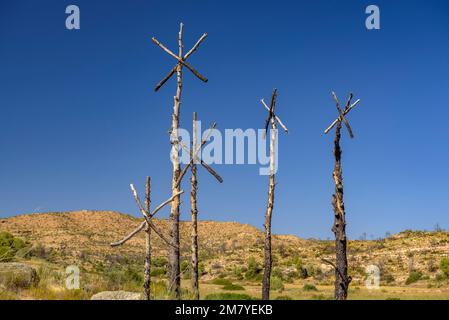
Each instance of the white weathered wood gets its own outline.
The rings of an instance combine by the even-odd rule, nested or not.
[[[346,115],[354,108],[360,103],[361,99],[357,99],[350,107],[349,106],[345,112],[344,110],[344,115]],[[334,121],[329,127],[325,129],[324,133],[326,134],[338,123],[339,119],[340,118],[338,118],[334,120]]]
[[[175,54],[161,43],[154,37],[153,36],[152,41],[167,53],[174,58],[181,64],[187,68],[197,77],[204,82],[208,82],[208,79],[203,76],[195,69],[191,66],[185,61],[180,57],[183,55],[179,56]]]
[[[156,85],[155,90],[156,91],[157,91],[166,83],[176,71],[177,69],[177,65],[175,65],[165,77]],[[183,60],[187,60],[188,57],[195,52],[206,37],[208,33],[204,33],[197,42],[192,48],[185,56],[184,54]]]
[[[275,115],[276,120],[286,133],[288,133],[288,129],[277,115]],[[264,100],[265,99],[262,99],[260,100],[267,111],[271,110],[270,109],[266,104]]]

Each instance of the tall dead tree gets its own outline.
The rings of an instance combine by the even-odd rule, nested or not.
[[[208,34],[204,33],[190,51],[183,55],[183,24],[180,22],[180,30],[178,36],[178,54],[174,53],[161,43],[155,37],[151,38],[153,42],[177,61],[176,65],[169,72],[155,87],[155,91],[158,91],[162,86],[175,72],[177,76],[177,90],[174,99],[174,104],[172,118],[171,138],[172,150],[172,162],[173,166],[172,183],[172,195],[179,193],[179,185],[178,181],[181,170],[179,159],[178,132],[181,101],[182,85],[182,75],[183,67],[187,68],[197,77],[204,82],[209,81],[186,62],[187,58],[196,51]],[[169,257],[170,263],[170,287],[175,298],[180,299],[180,268],[179,233],[180,197],[176,196],[172,202],[170,215],[171,227],[172,244]]]
[[[191,195],[190,199],[191,203],[191,217],[192,221],[191,240],[191,283],[192,289],[195,299],[199,300],[199,284],[198,251],[198,222],[197,215],[198,217],[197,198],[197,186],[198,182],[197,175],[197,163],[204,167],[211,175],[213,175],[218,182],[222,183],[223,179],[206,163],[198,155],[209,138],[213,128],[217,125],[213,123],[209,131],[201,142],[199,146],[197,146],[198,139],[196,123],[197,119],[196,112],[193,112],[193,135],[191,149],[190,149],[181,141],[179,142],[182,148],[190,154],[190,162],[183,170],[180,175],[179,182],[180,183],[188,168],[190,167],[191,171]]]
[[[340,145],[342,122],[344,123],[351,138],[354,137],[352,130],[345,116],[360,102],[360,99],[351,104],[353,96],[351,92],[343,110],[341,108],[336,94],[332,91],[332,95],[335,101],[339,116],[325,131],[325,135],[334,127],[336,127],[336,133],[334,143],[334,150],[335,164],[333,172],[333,177],[335,185],[335,192],[332,198],[332,202],[334,213],[334,223],[332,229],[335,235],[336,257],[336,264],[326,260],[323,261],[332,265],[335,270],[335,300],[346,300],[347,298],[349,285],[352,279],[348,274],[347,249],[346,224],[346,216],[343,197],[343,184],[341,160],[342,151]]]
[[[163,233],[153,224],[152,219],[156,213],[169,203],[173,202],[174,199],[183,193],[183,191],[179,191],[170,198],[159,205],[152,211],[150,211],[150,206],[151,202],[150,197],[150,192],[151,188],[150,181],[150,177],[147,177],[146,181],[145,204],[145,208],[142,204],[135,188],[133,184],[130,185],[131,191],[140,211],[144,218],[144,220],[140,225],[124,238],[116,242],[109,244],[113,247],[117,247],[122,245],[135,236],[141,231],[145,230],[145,254],[144,277],[144,295],[146,300],[150,300],[151,280],[151,229],[169,246],[173,246],[171,239],[165,237]]]
[[[263,105],[268,111],[268,117],[265,124],[265,137],[266,137],[269,125],[271,124],[270,137],[270,169],[269,182],[268,201],[265,218],[264,260],[264,269],[262,285],[262,300],[269,300],[272,263],[272,254],[271,231],[272,214],[274,203],[275,179],[275,147],[277,136],[277,122],[288,134],[288,130],[286,127],[275,113],[277,90],[274,88],[272,95],[270,107],[266,105],[263,99],[261,101]]]

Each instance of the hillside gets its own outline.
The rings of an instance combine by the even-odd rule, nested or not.
[[[50,264],[61,267],[73,264],[80,265],[87,273],[97,273],[119,266],[133,265],[140,266],[143,262],[144,238],[143,233],[120,248],[111,248],[110,243],[124,237],[140,223],[141,219],[116,212],[106,211],[77,211],[71,212],[33,214],[21,215],[0,220],[0,231],[6,231],[33,244],[38,245],[51,252]],[[411,272],[421,272],[423,280],[412,285],[426,287],[447,285],[440,282],[442,277],[439,265],[442,258],[449,255],[449,234],[445,232],[418,232],[406,231],[386,239],[371,241],[350,241],[348,247],[349,271],[353,278],[353,285],[363,285],[366,274],[365,268],[369,265],[377,265],[381,271],[381,282],[385,285],[403,286]],[[242,280],[251,258],[261,267],[263,252],[263,233],[255,227],[234,222],[201,221],[199,225],[200,259],[203,265],[202,281],[209,281],[218,277],[240,278]],[[293,282],[304,277],[319,285],[331,285],[333,281],[333,271],[330,266],[322,262],[323,258],[333,260],[334,245],[332,241],[307,240],[292,236],[277,235],[273,237],[274,261],[274,273],[287,282]],[[182,260],[187,261],[189,257],[190,235],[190,222],[181,222]],[[153,259],[164,259],[167,255],[167,251],[161,240],[154,236],[153,247]],[[155,224],[168,235],[168,222],[164,220],[155,220]]]

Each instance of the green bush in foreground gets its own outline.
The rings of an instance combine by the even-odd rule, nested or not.
[[[414,283],[418,281],[422,278],[422,273],[418,271],[413,271],[411,272],[410,272],[409,276],[406,280],[405,284],[408,285]]]
[[[318,290],[315,285],[311,284],[305,284],[303,287],[303,291],[318,291]]]
[[[271,277],[270,284],[270,289],[273,290],[283,291],[284,289],[284,285],[282,279],[278,277]]]
[[[225,285],[221,288],[224,290],[236,291],[239,290],[245,290],[245,288],[239,285],[233,284],[232,283],[230,284]]]
[[[7,262],[12,260],[18,251],[30,246],[28,243],[19,238],[15,237],[9,233],[5,232],[0,232],[0,262]]]
[[[214,294],[210,294],[205,297],[205,300],[257,300],[257,299],[253,297],[246,294],[226,293],[216,293]]]
[[[442,258],[440,262],[440,269],[444,274],[445,276],[449,278],[449,258]]]

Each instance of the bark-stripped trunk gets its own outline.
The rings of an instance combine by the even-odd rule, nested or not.
[[[146,240],[145,257],[144,281],[144,294],[146,301],[151,299],[150,295],[151,287],[151,227],[147,224],[145,231]],[[150,202],[151,204],[150,195],[150,177],[147,177],[146,182],[146,190],[145,205],[147,212],[150,212]]]
[[[333,177],[335,184],[335,193],[332,202],[334,210],[334,224],[332,230],[335,235],[336,254],[335,285],[335,300],[346,300],[347,298],[349,284],[351,280],[348,276],[347,247],[345,212],[343,197],[343,187],[341,161],[341,154],[342,154],[340,146],[341,130],[342,125],[340,120],[336,128],[336,135],[334,143],[334,147],[335,165],[333,173]]]
[[[199,300],[199,285],[198,262],[198,241],[197,218],[198,213],[197,204],[197,168],[195,159],[194,158],[191,168],[191,214],[192,221],[191,240],[192,241],[191,248],[191,279],[192,291],[196,300]],[[194,156],[196,152],[197,146],[196,118],[196,114],[194,111],[193,118],[193,138],[191,152],[192,156]]]
[[[173,246],[170,246],[170,287],[172,295],[177,299],[181,299],[180,284],[180,271],[179,230],[180,198],[178,195],[172,202],[170,216],[171,225],[172,227],[171,232],[172,242]],[[180,173],[179,152],[178,137],[179,117],[181,101],[182,83],[182,64],[179,63],[176,70],[177,76],[177,90],[176,95],[174,98],[174,109],[172,117],[172,134],[171,141],[173,149],[172,156],[173,169],[172,186],[172,193],[173,195],[180,191],[179,183],[177,183]],[[181,23],[178,37],[179,53],[179,57],[182,57],[183,48],[182,43],[183,24]]]
[[[274,203],[275,179],[274,171],[275,165],[274,160],[275,162],[275,149],[276,129],[276,125],[273,118],[271,120],[272,128],[270,138],[270,173],[269,182],[268,203],[266,212],[265,223],[265,230],[264,253],[264,270],[262,286],[262,300],[269,300],[270,288],[270,284],[272,264],[272,254],[271,231],[271,226],[272,214]]]

